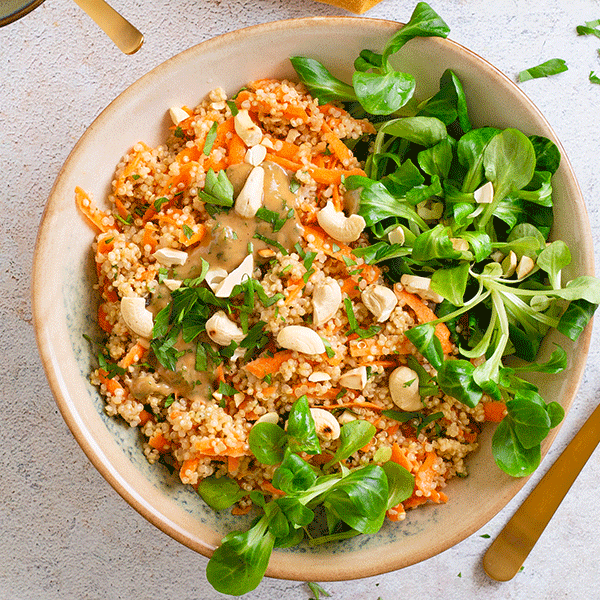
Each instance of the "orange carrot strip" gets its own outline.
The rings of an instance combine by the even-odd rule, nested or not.
[[[426,497],[412,496],[406,500],[402,503],[405,509],[408,509],[416,507],[425,504],[427,501]]]
[[[507,413],[506,404],[501,401],[492,401],[483,403],[484,415],[486,421],[498,422],[502,421]]]
[[[132,346],[124,357],[118,363],[119,367],[123,368],[127,368],[133,364],[139,362],[144,355],[147,350],[147,348],[140,343],[138,342]]]
[[[249,513],[252,509],[252,505],[251,504],[247,506],[242,508],[236,505],[232,508],[231,513],[232,515],[237,516],[245,515]]]
[[[323,139],[327,142],[328,146],[334,155],[340,160],[342,164],[347,164],[354,157],[351,151],[343,142],[331,129],[325,122],[322,127],[323,135]]]
[[[141,409],[143,410],[139,413],[140,425],[142,426],[144,425],[149,421],[153,419],[153,415],[148,411],[144,409]]]
[[[347,177],[353,175],[360,175],[365,176],[366,174],[362,169],[356,168],[348,170],[338,169],[332,169],[315,167],[309,166],[309,173],[315,182],[328,185],[335,184],[339,185],[342,180],[342,176]]]
[[[246,364],[243,368],[260,379],[264,379],[269,374],[274,374],[280,369],[281,365],[292,357],[292,351],[279,351],[271,357],[267,356],[258,358],[251,362]]]
[[[111,251],[114,247],[114,242],[112,237],[108,236],[104,236],[98,240],[97,254],[106,254]]]
[[[127,390],[124,388],[116,378],[117,377],[108,378],[108,373],[102,369],[98,369],[98,375],[101,382],[106,388],[108,392],[112,395],[116,395],[117,391],[121,391],[124,399],[128,394]]]
[[[230,473],[234,473],[238,471],[240,463],[240,457],[228,456],[227,458],[228,472]]]
[[[262,480],[264,481],[260,484],[261,488],[269,493],[276,495],[283,495],[286,494],[282,491],[274,487],[270,481],[264,480]]]
[[[416,314],[417,318],[421,324],[435,320],[437,316],[419,297],[414,294],[395,288],[395,293],[402,305],[408,305]],[[438,323],[435,328],[436,335],[441,343],[444,354],[448,354],[452,352],[453,346],[450,340],[450,332],[447,326],[443,323]]]
[[[228,155],[228,159],[229,165],[234,165],[239,164],[243,162],[246,154],[247,149],[245,144],[241,138],[236,132],[232,137],[229,144]]]
[[[182,229],[182,231],[179,237],[179,242],[188,247],[189,247],[200,242],[204,238],[206,231],[206,226],[203,224],[199,224],[196,226],[197,230],[193,235],[188,238]]]
[[[98,312],[97,316],[99,325],[102,330],[108,333],[112,333],[113,325],[108,321],[107,316],[106,309],[104,304],[101,304],[98,308]]]
[[[410,472],[413,467],[411,463],[406,456],[405,452],[396,442],[392,446],[392,454],[390,460],[398,464],[406,469]]]
[[[106,233],[115,227],[104,224],[104,219],[110,217],[110,215],[100,210],[85,192],[79,187],[75,187],[75,199],[78,206],[81,211],[91,224],[101,232]]]
[[[142,247],[150,246],[152,252],[154,252],[158,244],[158,242],[153,234],[155,228],[153,224],[148,222],[144,227],[144,231],[142,239]]]
[[[161,431],[158,431],[149,439],[148,444],[152,447],[160,452],[165,451],[166,447],[169,445],[169,441],[166,439]]]
[[[129,213],[118,196],[116,197],[115,198],[115,205],[119,214],[120,218],[126,219],[129,215]]]
[[[181,478],[188,476],[188,473],[195,471],[199,463],[199,457],[195,457],[193,458],[187,459],[183,462],[179,472]]]
[[[405,511],[403,503],[399,503],[399,504],[393,507],[386,512],[386,515],[389,520],[394,522],[399,521],[403,519],[403,515],[405,515]]]
[[[296,162],[284,157],[269,151],[267,154],[266,160],[273,162],[277,164],[287,170],[296,172],[305,166],[300,163]]]
[[[281,143],[281,148],[278,150],[272,150],[271,152],[282,158],[283,158],[299,163],[298,158],[299,151],[299,147],[292,143],[284,140]]]

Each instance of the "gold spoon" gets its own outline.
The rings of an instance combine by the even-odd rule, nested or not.
[[[108,4],[103,0],[74,0],[96,23],[111,39],[122,52],[129,55],[138,51],[142,45],[144,38],[140,31],[138,30]]]
[[[497,581],[508,581],[517,573],[583,467],[600,441],[600,406],[598,406],[563,452],[529,495],[488,549],[483,559],[483,567],[488,576]]]

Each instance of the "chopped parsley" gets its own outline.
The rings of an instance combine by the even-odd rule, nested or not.
[[[207,204],[225,207],[231,207],[233,204],[233,185],[226,175],[225,170],[221,170],[216,174],[213,169],[209,169],[206,175],[204,190],[198,190],[198,197]]]
[[[257,232],[254,234],[253,238],[258,239],[269,245],[276,247],[283,255],[288,255],[288,252],[285,247],[275,240],[268,238]]]
[[[206,137],[203,149],[203,154],[207,157],[210,153],[214,144],[217,135],[217,131],[218,125],[216,121],[215,121],[208,132]]]
[[[126,225],[131,225],[133,222],[133,217],[130,213],[126,218],[121,217],[120,215],[116,215],[116,218],[122,223]]]
[[[109,361],[107,356],[100,351],[98,354],[99,367],[107,373],[106,378],[111,379],[117,375],[122,375],[126,373],[126,369],[121,367],[114,363]]]
[[[159,197],[161,198],[157,198],[154,202],[154,208],[158,213],[163,205],[164,204],[169,202],[169,201],[167,197]]]
[[[239,110],[237,107],[237,106],[233,100],[229,100],[226,102],[231,112],[232,116],[234,116],[234,117],[238,114]]]
[[[225,396],[229,396],[230,397],[238,393],[239,392],[235,388],[228,384],[222,381],[219,384],[218,392]]]
[[[164,408],[168,408],[169,407],[174,403],[175,399],[175,398],[174,394],[171,394],[165,398],[164,404]]]
[[[185,236],[188,240],[192,238],[194,234],[194,230],[186,224],[183,224],[182,229]]]
[[[294,214],[294,210],[291,207],[283,218],[278,212],[270,210],[264,207],[260,207],[256,213],[257,218],[270,224],[273,233],[280,231],[287,221],[292,218]]]

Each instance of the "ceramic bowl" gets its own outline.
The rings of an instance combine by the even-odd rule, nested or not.
[[[228,511],[212,512],[189,486],[182,486],[162,465],[146,463],[137,430],[105,415],[102,399],[87,378],[94,360],[84,334],[94,334],[97,299],[92,289],[95,276],[91,245],[94,235],[76,209],[73,190],[79,185],[100,201],[108,194],[115,167],[123,155],[139,140],[156,146],[166,138],[170,105],[196,105],[208,91],[219,85],[232,94],[250,80],[266,77],[295,77],[287,57],[297,54],[319,58],[341,79],[350,79],[353,60],[363,48],[379,50],[400,25],[396,22],[350,17],[326,17],[276,22],[235,31],[200,44],[161,64],[130,87],[105,109],[76,145],[57,178],[41,224],[35,256],[33,294],[37,340],[50,385],[65,420],[87,456],[119,494],[154,525],[187,546],[209,557],[225,532],[247,526],[251,517],[232,517]],[[380,533],[313,548],[306,545],[273,553],[267,575],[287,579],[324,581],[357,578],[402,568],[442,552],[479,529],[507,504],[525,482],[503,474],[495,465],[490,450],[492,427],[485,427],[480,450],[469,459],[469,478],[452,480],[446,490],[450,502],[442,506],[426,506],[410,512],[405,522],[386,523]],[[544,116],[515,84],[479,56],[453,41],[431,38],[411,40],[394,59],[399,67],[417,76],[417,97],[425,98],[437,91],[439,79],[445,69],[452,68],[464,83],[474,124],[518,128],[528,134],[542,134],[560,144]],[[581,193],[565,153],[555,178],[556,220],[553,236],[567,241],[574,259],[567,275],[593,274],[593,254],[589,225]],[[589,327],[576,344],[560,339],[569,356],[569,367],[562,375],[546,377],[538,383],[545,398],[560,401],[567,410],[573,400],[583,371],[590,337]],[[542,356],[549,355],[552,337],[542,349]],[[545,452],[557,430],[544,445]]]
[[[0,3],[0,27],[16,21],[30,12],[40,5],[45,0],[3,0]]]

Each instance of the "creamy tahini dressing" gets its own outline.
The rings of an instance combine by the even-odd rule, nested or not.
[[[200,258],[204,258],[212,268],[220,267],[230,272],[239,265],[248,254],[249,243],[253,248],[256,262],[264,261],[258,251],[268,249],[278,252],[276,248],[265,242],[254,237],[256,233],[277,242],[289,251],[301,238],[301,225],[295,213],[277,232],[273,232],[270,224],[256,217],[248,219],[241,217],[233,208],[226,212],[216,214],[214,219],[208,222],[209,232],[201,244],[191,251],[185,266],[177,268],[177,276],[181,279],[195,276],[200,273],[201,263]],[[286,217],[290,208],[296,208],[296,195],[290,191],[290,181],[286,172],[279,165],[266,161],[261,166],[265,172],[263,206],[267,209],[278,213],[282,219]],[[227,175],[234,188],[234,197],[239,193],[252,167],[243,163],[227,168]]]
[[[201,270],[201,258],[207,261],[211,268],[222,268],[231,273],[248,255],[249,244],[252,245],[255,261],[260,262],[268,260],[260,256],[259,251],[269,249],[277,252],[277,248],[253,236],[258,233],[281,244],[289,252],[301,237],[302,227],[295,213],[284,224],[279,231],[273,233],[271,224],[255,217],[249,219],[241,217],[232,207],[228,212],[218,213],[207,225],[209,229],[202,243],[190,251],[185,265],[173,268],[173,278],[181,280],[198,276]],[[172,393],[192,399],[208,399],[216,381],[213,373],[197,371],[195,367],[195,344],[185,343],[180,334],[174,348],[184,354],[178,358],[175,371],[166,370],[157,360],[153,365],[163,382],[157,384],[151,377],[140,381],[132,392],[141,396],[153,392],[168,395]],[[290,190],[290,180],[286,172],[279,165],[267,161],[261,164],[265,172],[263,206],[268,209],[279,214],[282,219],[287,217],[290,208],[295,209],[297,196]],[[234,188],[234,198],[238,195],[252,167],[244,163],[227,168],[227,175]],[[156,291],[148,308],[156,316],[171,300],[170,290],[162,283]],[[212,343],[206,334],[201,334],[201,341]]]

